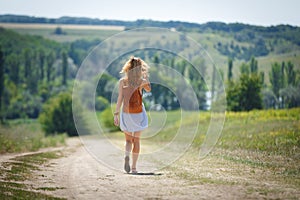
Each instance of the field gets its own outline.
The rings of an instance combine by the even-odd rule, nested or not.
[[[124,27],[118,26],[109,26],[77,25],[70,25],[48,24],[28,24],[6,23],[0,23],[0,27],[5,27],[3,28],[11,29],[17,32],[22,34],[37,35],[53,40],[60,42],[70,42],[81,39],[89,39],[87,40],[99,39],[103,40],[112,35],[124,30]],[[61,27],[65,34],[59,35],[54,34],[55,28]]]
[[[148,112],[150,125],[148,129],[143,132],[141,158],[139,162],[142,172],[136,176],[123,173],[123,156],[124,135],[121,131],[113,132],[106,131],[102,134],[109,140],[100,139],[98,132],[91,136],[84,136],[69,138],[64,133],[46,137],[38,121],[29,119],[7,120],[6,125],[0,125],[0,199],[17,199],[21,197],[28,199],[112,199],[136,198],[145,199],[276,199],[300,199],[300,108],[276,110],[256,110],[248,112],[226,112],[226,117],[221,135],[216,142],[212,151],[203,159],[199,159],[199,152],[207,133],[211,118],[211,112],[184,112],[184,118],[180,110],[162,112],[154,111]],[[25,24],[5,24],[0,25],[22,34],[37,35],[62,43],[69,43],[78,40],[97,40],[102,41],[111,36],[124,31],[124,27],[79,25]],[[229,43],[235,38],[229,35],[222,35],[215,32],[200,33],[195,31],[186,34],[201,44],[209,53],[218,67],[222,69],[226,78],[227,64],[227,57],[221,55],[214,47],[218,42]],[[285,46],[275,47],[275,51],[267,56],[257,58],[259,69],[265,72],[266,82],[273,62],[293,61],[296,69],[300,71],[300,49],[286,42]],[[102,154],[110,151],[107,147],[108,141],[122,152],[107,154],[107,160],[113,163],[114,168],[100,159]],[[176,145],[161,157],[153,153],[173,142],[176,137]],[[120,39],[120,44],[114,44],[115,48],[132,41],[132,38],[140,37],[139,32],[129,37]],[[238,66],[245,60],[234,60],[234,76],[238,78],[239,70]],[[151,39],[161,39],[162,44],[167,39],[158,34],[150,34],[148,43]],[[191,130],[197,123],[195,137],[188,141],[187,136],[192,136]],[[143,159],[143,155],[151,154],[161,159]],[[53,33],[57,27],[62,28],[63,34],[58,35]],[[164,155],[171,161],[168,165],[161,161]],[[147,170],[149,166],[154,166],[159,170],[153,171]],[[89,128],[96,130],[98,124],[90,124]],[[103,122],[101,113],[97,113],[100,124]],[[190,147],[181,152],[181,146]],[[286,50],[283,48],[289,48],[287,53],[277,53]],[[95,152],[90,151],[88,144],[92,146]],[[178,128],[182,128],[182,132],[177,135]],[[243,46],[250,45],[247,43],[237,43]],[[140,187],[137,191],[136,187],[137,183]]]
[[[71,198],[104,197],[103,195],[118,197],[118,193],[113,192],[129,179],[133,185],[137,180],[145,189],[137,191],[135,195],[160,198],[184,198],[189,194],[192,199],[197,198],[201,194],[205,198],[216,198],[221,196],[225,199],[239,198],[250,199],[264,198],[269,199],[298,199],[300,195],[298,191],[300,184],[300,119],[300,109],[275,110],[234,113],[226,113],[226,118],[222,134],[212,152],[203,160],[199,159],[199,148],[203,141],[210,119],[210,113],[190,113],[191,118],[181,120],[180,111],[168,112],[166,123],[156,136],[146,137],[152,130],[157,128],[153,123],[146,132],[141,144],[143,153],[164,145],[175,136],[178,128],[189,124],[200,119],[200,125],[191,147],[181,158],[157,172],[157,176],[128,177],[118,170],[113,170],[102,166],[95,160],[83,149],[78,146],[78,142],[74,142],[75,138],[67,139],[68,146],[59,150],[53,148],[46,151],[26,155],[18,154],[4,154],[0,168],[1,172],[0,191],[3,198],[17,196],[23,193],[32,197],[44,198],[46,194],[48,197]],[[121,132],[104,134],[116,145],[123,148],[123,136]],[[162,120],[163,115],[159,112],[151,112],[150,120]],[[98,143],[98,151],[103,151],[105,144],[96,138],[87,141]],[[130,184],[122,189],[127,190],[126,198],[133,194]],[[69,167],[68,172],[58,171],[60,167]],[[115,186],[108,186],[110,182],[118,180]],[[151,161],[149,160],[142,160],[140,166]],[[89,175],[81,181],[83,173]],[[165,187],[165,192],[160,191],[160,187]],[[24,128],[17,133],[23,135]],[[16,165],[16,162],[23,162],[23,165]],[[41,169],[38,162],[44,163]],[[24,127],[32,127],[32,124],[28,124]],[[64,180],[57,178],[67,176]],[[106,190],[106,193],[96,192]],[[20,174],[15,178],[13,174]],[[154,183],[158,187],[151,187]],[[73,191],[66,194],[66,190]],[[210,194],[211,189],[216,192]],[[4,192],[7,188],[10,192]]]

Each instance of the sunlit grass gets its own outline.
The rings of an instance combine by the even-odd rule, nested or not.
[[[300,149],[300,109],[280,110],[274,110],[256,111],[236,113],[230,112],[226,114],[226,120],[222,134],[217,146],[228,149],[241,149],[265,151],[274,154],[283,155],[296,156]]]
[[[37,121],[33,120],[29,120],[25,121],[21,120],[17,120],[13,121],[9,121],[9,124],[0,126],[0,153],[24,152],[29,151],[35,151],[41,148],[49,147],[53,147],[63,145],[67,136],[65,134],[50,136],[46,137],[44,133],[41,129],[40,125]]]
[[[220,137],[216,145],[219,148],[234,150],[238,149],[267,152],[276,155],[286,155],[294,157],[299,156],[300,148],[300,108],[295,109],[273,110],[258,110],[247,112],[226,112],[226,116],[224,126]],[[157,134],[150,138],[151,141],[164,143],[172,140],[180,127],[184,127],[188,131],[190,124],[198,124],[197,133],[194,142],[194,147],[199,147],[202,143],[205,137],[207,131],[210,124],[211,116],[211,112],[189,112],[188,117],[182,118],[181,111],[169,111],[165,113],[161,112],[151,112],[149,119],[149,128],[145,130],[143,134],[153,131],[151,127],[151,119],[162,120],[166,117],[166,122]]]

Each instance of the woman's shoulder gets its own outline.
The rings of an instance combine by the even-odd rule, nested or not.
[[[123,77],[119,79],[119,83],[123,83],[127,80]]]
[[[124,87],[125,85],[126,87],[128,82],[127,78],[123,77],[119,79],[119,84]]]
[[[122,77],[118,80],[121,81],[125,81],[129,79],[126,77]]]

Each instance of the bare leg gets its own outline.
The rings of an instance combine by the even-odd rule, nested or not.
[[[141,131],[137,132],[134,132],[133,143],[132,158],[132,170],[135,171],[136,169],[136,165],[138,158],[140,150],[140,139]]]
[[[132,150],[133,136],[132,137],[131,133],[127,132],[123,132],[125,133],[126,144],[125,142],[125,159],[124,170],[128,173],[130,172],[129,157],[130,154]]]
[[[129,132],[125,132],[124,130],[126,142],[125,143],[125,155],[128,156],[129,156],[132,150],[133,137],[131,133]]]

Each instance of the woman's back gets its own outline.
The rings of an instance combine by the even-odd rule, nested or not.
[[[141,113],[142,111],[142,92],[139,86],[138,87],[129,85],[127,80],[125,79],[123,79],[123,89],[122,87],[123,93],[123,99],[124,97],[123,106],[123,112],[130,113]]]

